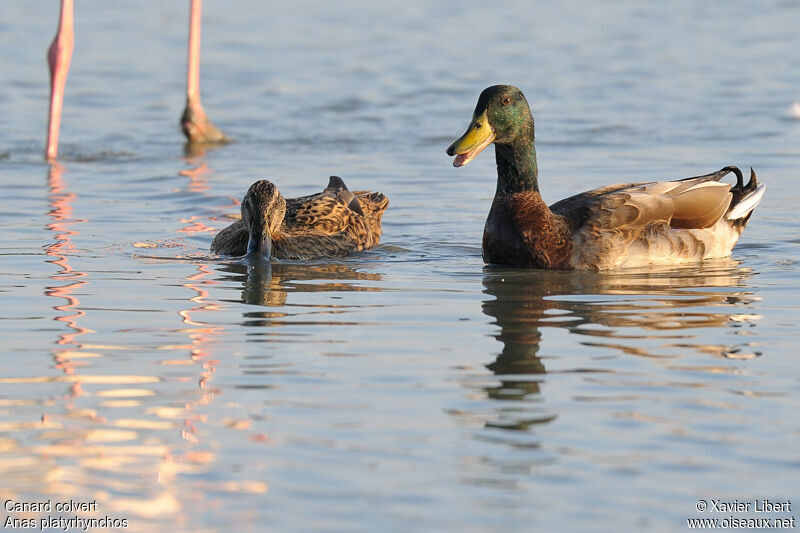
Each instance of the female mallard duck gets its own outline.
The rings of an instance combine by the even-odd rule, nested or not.
[[[737,167],[727,167],[711,174],[674,181],[618,184],[593,190],[559,201],[548,208],[539,193],[537,164],[534,143],[534,121],[528,104],[522,92],[514,86],[498,85],[487,88],[481,93],[470,125],[466,132],[447,149],[447,155],[455,156],[454,167],[464,166],[490,144],[494,143],[498,175],[496,193],[485,225],[482,245],[484,261],[488,263],[539,268],[600,270],[656,264],[670,264],[728,256],[765,191],[764,184],[758,185],[753,170],[748,184],[744,186],[742,172]],[[735,187],[718,181],[731,172],[738,176]]]
[[[380,239],[382,215],[388,205],[388,198],[378,192],[359,191],[351,192],[340,177],[331,176],[328,186],[321,193],[293,199],[284,199],[274,184],[266,180],[260,180],[251,185],[241,203],[241,218],[217,234],[211,245],[211,252],[223,255],[258,255],[268,258],[272,256],[282,259],[313,259],[325,257],[344,256],[377,245]]]

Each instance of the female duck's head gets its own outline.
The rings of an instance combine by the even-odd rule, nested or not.
[[[261,256],[269,260],[272,253],[272,236],[280,227],[284,219],[286,208],[286,202],[274,184],[266,180],[260,180],[251,185],[242,201],[241,208],[242,221],[249,233],[247,256]]]
[[[453,165],[459,167],[468,163],[490,144],[503,145],[519,145],[523,147],[532,145],[534,138],[534,123],[530,108],[524,95],[517,87],[509,85],[497,85],[486,88],[480,95],[470,124],[466,132],[447,149],[447,155],[456,156]]]

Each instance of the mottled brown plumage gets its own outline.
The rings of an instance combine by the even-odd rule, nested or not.
[[[539,193],[533,118],[523,94],[514,86],[493,86],[482,92],[467,132],[447,149],[448,154],[456,156],[454,166],[463,166],[490,144],[495,145],[498,172],[497,189],[485,226],[483,238],[483,258],[488,263],[554,269],[603,270],[652,264],[673,264],[729,255],[765,190],[764,184],[759,185],[753,170],[746,186],[741,171],[735,167],[727,167],[711,174],[675,181],[619,184],[596,189],[560,201],[548,207]],[[734,186],[719,181],[731,172],[737,176],[737,182]]]
[[[377,245],[380,240],[382,215],[388,205],[388,199],[382,193],[363,191],[351,192],[339,177],[331,176],[328,186],[321,193],[293,199],[283,199],[274,184],[266,180],[258,181],[252,185],[243,199],[241,208],[242,218],[221,231],[212,242],[211,251],[218,254],[239,256],[247,254],[271,255],[281,259],[309,259],[342,256]]]

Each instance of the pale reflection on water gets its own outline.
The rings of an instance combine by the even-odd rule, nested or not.
[[[56,333],[52,358],[56,376],[44,367],[40,375],[0,377],[4,397],[0,399],[0,410],[19,408],[41,413],[40,420],[0,421],[1,445],[0,477],[4,480],[0,498],[16,501],[58,501],[71,498],[81,502],[97,501],[101,513],[14,512],[14,518],[42,519],[49,516],[126,517],[132,531],[149,531],[168,523],[187,528],[195,511],[219,504],[227,494],[265,494],[270,487],[264,479],[230,478],[217,474],[211,479],[195,479],[215,470],[218,444],[205,442],[201,434],[222,429],[241,433],[244,440],[268,447],[271,436],[252,429],[252,418],[231,416],[210,419],[204,411],[219,398],[213,381],[219,360],[212,355],[227,327],[214,323],[214,315],[226,310],[226,302],[250,306],[241,315],[241,327],[284,327],[288,325],[355,326],[367,324],[333,319],[355,306],[317,303],[309,305],[287,301],[292,293],[380,292],[379,288],[359,283],[381,281],[381,275],[359,271],[345,264],[271,263],[241,259],[218,264],[188,260],[195,270],[180,284],[190,292],[177,314],[180,325],[133,325],[120,331],[146,335],[163,333],[171,338],[166,344],[149,344],[149,353],[164,352],[155,365],[163,369],[152,374],[97,373],[96,368],[119,354],[140,352],[137,345],[85,343],[80,337],[94,332],[81,324],[97,320],[103,309],[84,310],[76,292],[92,284],[91,276],[70,267],[70,255],[76,252],[72,239],[80,235],[79,220],[72,218],[71,202],[76,197],[64,189],[61,166],[54,165],[49,172],[53,242],[44,251],[61,270],[50,277],[58,284],[46,286],[45,295],[61,300],[53,306],[57,321],[66,323],[69,333]],[[251,360],[239,365],[242,376],[279,375],[282,369],[261,370],[264,365]],[[36,385],[64,383],[64,392],[37,399]],[[231,300],[210,298],[209,290],[222,286],[239,297]],[[136,243],[136,249],[173,250],[173,243]],[[205,231],[198,221],[182,220],[188,233]],[[165,257],[135,254],[146,263],[165,262]],[[187,172],[193,187],[197,187],[200,165]],[[184,343],[175,343],[174,333],[184,337]],[[253,519],[240,515],[244,525]]]
[[[42,406],[41,421],[2,422],[0,431],[19,436],[1,439],[5,457],[0,467],[4,481],[0,497],[17,501],[38,501],[74,498],[78,501],[100,501],[100,508],[107,513],[122,513],[127,517],[149,518],[175,515],[181,508],[168,480],[180,467],[181,460],[176,447],[166,444],[164,439],[152,435],[179,431],[186,439],[190,434],[181,425],[192,427],[191,404],[181,409],[151,403],[140,413],[146,416],[131,418],[114,416],[114,410],[143,407],[141,399],[157,396],[153,389],[139,386],[163,381],[161,377],[145,375],[99,375],[93,372],[92,362],[114,350],[125,350],[129,347],[85,344],[79,337],[93,331],[81,325],[88,317],[77,294],[91,283],[88,274],[71,268],[70,256],[80,252],[72,242],[84,220],[72,218],[72,203],[77,196],[66,190],[63,181],[64,166],[53,164],[48,173],[52,222],[47,227],[53,234],[53,243],[44,248],[49,262],[61,269],[49,277],[59,284],[45,287],[45,295],[66,302],[53,305],[55,320],[66,324],[70,332],[57,334],[52,366],[62,374],[0,378],[7,392],[12,384],[23,387],[29,397],[28,385],[62,382],[66,387],[61,394],[46,393],[44,400],[2,400],[6,406]],[[43,518],[70,513],[17,513],[13,518]],[[94,395],[99,401],[84,401]],[[142,530],[143,521],[133,529]],[[83,516],[96,516],[78,512]]]
[[[201,439],[197,428],[206,425],[246,431],[250,421],[231,418],[210,421],[201,411],[217,397],[212,384],[216,363],[206,349],[223,328],[204,323],[203,316],[220,308],[208,300],[207,284],[217,283],[206,279],[215,273],[210,265],[198,263],[196,273],[189,275],[182,285],[193,293],[178,314],[183,325],[173,330],[185,337],[186,343],[151,344],[147,351],[177,355],[158,358],[157,364],[166,370],[158,375],[109,373],[99,375],[94,368],[103,365],[103,360],[126,352],[135,353],[139,348],[134,345],[85,343],[80,337],[95,332],[82,324],[96,318],[103,310],[84,310],[78,295],[92,284],[90,274],[71,268],[70,257],[80,253],[73,242],[86,220],[74,218],[72,202],[78,197],[66,189],[63,178],[65,167],[56,163],[49,169],[50,205],[48,230],[53,233],[53,242],[43,249],[48,261],[60,269],[49,277],[55,284],[45,286],[45,296],[59,300],[53,307],[56,321],[66,323],[67,333],[56,333],[51,365],[39,375],[0,377],[3,390],[0,406],[1,411],[20,409],[20,420],[0,421],[0,450],[4,454],[0,464],[0,499],[21,502],[97,501],[96,512],[13,512],[13,518],[41,519],[54,516],[100,518],[107,516],[127,519],[131,531],[150,531],[166,520],[177,526],[186,525],[189,510],[208,501],[210,493],[264,494],[269,487],[264,481],[238,480],[194,481],[189,488],[176,486],[176,476],[192,477],[209,471],[216,460],[216,451]],[[185,384],[196,391],[190,395],[163,387],[168,382]],[[42,385],[64,383],[60,394]],[[266,440],[265,435],[251,433],[252,441]],[[39,421],[28,416],[39,411]]]

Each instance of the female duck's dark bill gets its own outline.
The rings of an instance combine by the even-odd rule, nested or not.
[[[262,257],[268,260],[271,258],[272,250],[272,242],[271,235],[267,232],[262,232],[260,238],[259,238],[257,233],[255,234],[251,231],[248,242],[247,256],[252,257]]]
[[[453,166],[458,167],[466,165],[468,163],[495,140],[496,135],[488,120],[487,113],[485,110],[480,115],[474,118],[467,130],[462,136],[451,144],[446,153],[451,156],[455,156]]]

